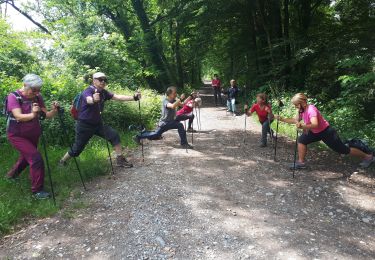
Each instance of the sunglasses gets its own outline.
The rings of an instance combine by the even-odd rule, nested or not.
[[[100,82],[103,82],[108,83],[108,82],[107,78],[98,78],[96,79]]]

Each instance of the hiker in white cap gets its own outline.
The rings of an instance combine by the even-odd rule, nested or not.
[[[112,145],[116,154],[116,163],[118,167],[123,167],[130,168],[134,166],[129,162],[127,160],[123,154],[120,138],[119,134],[112,128],[104,124],[101,115],[103,111],[105,102],[110,100],[121,101],[138,101],[141,97],[141,93],[137,92],[132,96],[121,95],[112,93],[105,89],[108,83],[107,77],[103,72],[98,72],[93,75],[93,80],[92,84],[82,92],[80,106],[76,125],[76,129],[75,141],[72,147],[64,156],[60,161],[60,165],[65,165],[70,158],[79,156],[93,135],[96,135],[109,141]]]

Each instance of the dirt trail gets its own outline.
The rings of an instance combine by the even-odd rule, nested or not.
[[[342,173],[352,173],[358,170],[353,164],[330,152],[310,151],[310,169],[296,174],[296,178],[292,180],[291,173],[286,166],[292,157],[292,143],[281,137],[279,158],[283,163],[274,163],[271,148],[258,149],[260,133],[256,122],[249,119],[245,145],[243,141],[244,116],[233,117],[226,114],[224,108],[209,107],[213,96],[204,95],[204,106],[201,110],[202,132],[194,135],[194,151],[179,149],[177,133],[173,131],[166,134],[164,140],[145,142],[145,163],[141,163],[139,150],[134,154],[135,168],[118,172],[116,180],[103,178],[89,184],[90,190],[84,194],[83,199],[89,206],[78,211],[73,218],[66,218],[63,213],[51,218],[39,220],[18,232],[1,240],[0,249],[0,258],[21,259],[75,259],[79,258],[96,259],[375,259],[375,184],[370,172],[360,172],[352,176],[350,180],[342,179]],[[210,89],[204,89],[203,93],[208,93]]]

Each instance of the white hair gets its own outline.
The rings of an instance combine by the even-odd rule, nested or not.
[[[24,76],[23,81],[23,82],[26,87],[35,88],[41,88],[41,87],[43,83],[42,79],[38,75],[34,74],[28,74]]]

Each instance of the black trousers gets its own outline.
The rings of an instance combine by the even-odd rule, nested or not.
[[[349,154],[350,152],[350,148],[343,143],[337,133],[335,129],[329,126],[325,129],[325,130],[319,133],[314,133],[310,131],[306,132],[308,133],[303,133],[299,138],[298,142],[302,144],[307,145],[314,142],[322,141],[330,148],[334,151],[340,154]]]
[[[175,120],[180,122],[182,121],[189,120],[188,125],[188,129],[192,128],[192,124],[195,117],[193,113],[190,114],[180,115],[175,118]]]
[[[75,157],[79,156],[81,152],[82,152],[89,141],[94,135],[96,135],[107,140],[114,146],[120,144],[120,137],[118,133],[112,128],[108,126],[103,125],[102,123],[95,125],[89,124],[82,121],[77,121],[75,129],[75,141],[69,153],[70,156]]]

